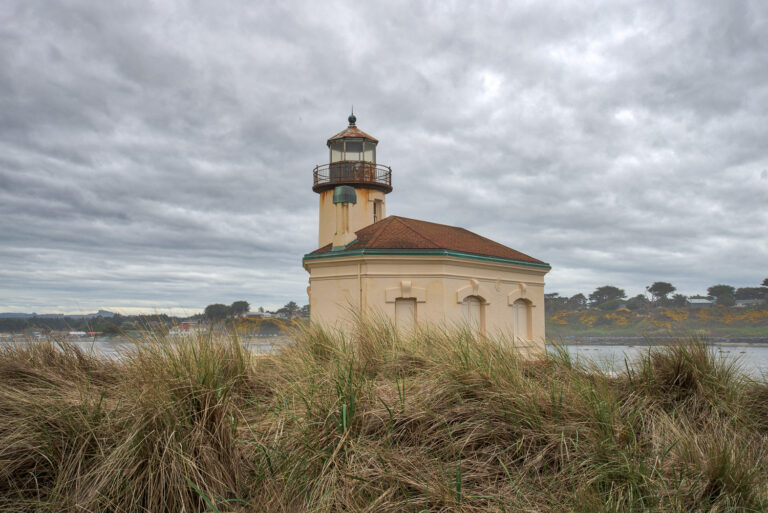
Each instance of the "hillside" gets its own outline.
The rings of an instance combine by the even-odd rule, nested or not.
[[[641,311],[632,311],[625,308],[610,312],[605,312],[598,309],[591,309],[572,312],[562,311],[550,315],[548,311],[546,328],[548,339],[575,336],[649,336],[687,335],[692,334],[707,337],[749,337],[764,338],[768,337],[768,307],[756,308],[742,308],[714,306],[703,308],[658,308]]]

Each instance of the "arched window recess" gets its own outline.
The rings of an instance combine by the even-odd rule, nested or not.
[[[480,298],[485,306],[486,305],[490,304],[489,297],[491,297],[491,291],[487,286],[480,284],[479,280],[475,279],[469,279],[469,285],[459,288],[456,293],[457,303],[462,304],[467,297],[472,296]]]

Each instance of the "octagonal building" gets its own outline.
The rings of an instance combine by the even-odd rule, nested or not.
[[[351,322],[351,310],[388,315],[400,328],[409,329],[421,324],[456,326],[465,325],[481,334],[506,335],[522,347],[543,347],[545,337],[544,276],[551,268],[547,263],[462,228],[396,216],[386,216],[386,194],[392,191],[392,169],[376,163],[376,139],[357,128],[355,116],[351,115],[346,129],[328,140],[330,163],[315,168],[313,190],[320,195],[318,249],[304,256],[303,265],[310,275],[308,291],[312,322],[343,328]]]

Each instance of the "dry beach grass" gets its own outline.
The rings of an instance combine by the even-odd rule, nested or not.
[[[272,355],[253,357],[233,334],[200,333],[178,342],[148,332],[122,360],[108,360],[57,341],[0,348],[0,511],[123,512],[270,511],[500,511],[765,511],[768,507],[768,384],[740,373],[737,366],[718,360],[702,341],[688,340],[649,353],[617,377],[578,364],[561,351],[535,362],[523,359],[503,341],[473,338],[467,331],[423,331],[403,336],[385,322],[360,322],[355,333],[347,337],[314,327],[297,334],[295,343]]]

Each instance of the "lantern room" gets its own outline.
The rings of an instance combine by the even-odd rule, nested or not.
[[[379,190],[385,193],[391,192],[391,167],[376,164],[376,153],[378,140],[356,127],[356,118],[353,112],[348,118],[348,127],[330,138],[327,142],[329,150],[329,163],[315,167],[313,190],[319,192],[330,190],[339,185],[349,185],[355,187],[362,187]]]
[[[328,146],[330,150],[330,157],[329,161],[331,164],[346,161],[357,162],[376,163],[376,147],[379,141],[359,130],[356,126],[356,117],[352,114],[348,117],[349,125],[347,129],[328,140]]]

